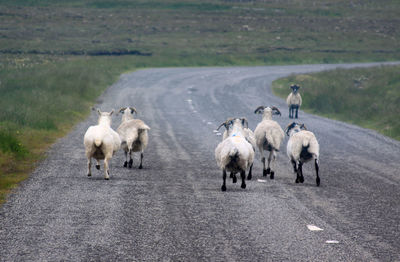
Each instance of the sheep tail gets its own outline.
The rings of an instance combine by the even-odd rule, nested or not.
[[[233,148],[233,150],[232,148],[229,154],[229,157],[234,158],[238,157],[239,153],[237,148]]]
[[[96,147],[100,147],[102,144],[102,140],[100,139],[95,139],[94,143]]]
[[[266,144],[267,142],[269,149],[267,150],[271,151],[272,149],[278,152],[279,152],[279,147],[278,149],[276,140],[270,133],[266,132],[265,134]]]
[[[310,141],[308,140],[303,140],[302,144],[303,148],[308,148],[310,145]]]

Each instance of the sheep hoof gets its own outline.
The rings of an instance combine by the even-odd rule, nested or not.
[[[109,180],[109,177],[105,177],[105,180]]]
[[[92,175],[90,173],[86,175],[89,177]]]
[[[246,188],[246,184],[244,183],[242,183],[241,186],[242,189],[245,189]]]
[[[237,183],[237,177],[235,176],[233,176],[233,181],[231,182],[236,183]]]
[[[319,186],[320,186],[320,179],[318,176],[316,179],[316,185]]]
[[[125,161],[123,167],[127,167],[128,163],[129,162]]]
[[[96,169],[100,170],[100,165],[96,165]]]
[[[304,182],[304,177],[302,175],[299,180],[301,184],[302,183]]]
[[[299,178],[296,178],[295,183],[299,183]]]
[[[141,165],[140,164],[139,169],[142,169],[144,167]]]
[[[274,171],[271,171],[270,178],[270,179],[274,179]]]
[[[133,162],[132,158],[129,162],[129,168],[132,168]]]
[[[252,175],[250,173],[247,177],[247,180],[251,180],[252,179]]]
[[[224,185],[222,185],[221,189],[222,191],[226,191],[226,186]]]

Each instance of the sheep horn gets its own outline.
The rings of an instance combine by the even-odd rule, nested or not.
[[[273,106],[272,105],[271,109],[277,111],[277,112],[281,117],[281,112],[280,111],[277,107]]]
[[[226,126],[226,122],[224,122],[215,130],[218,130],[223,126],[227,127]]]
[[[112,109],[113,110],[109,113],[110,117],[114,112],[114,109]]]
[[[137,116],[138,111],[137,113],[137,111],[135,107],[129,107],[131,111],[132,115],[134,111]]]
[[[257,108],[256,109],[254,112],[256,114],[261,110],[265,109],[265,106],[260,106]]]
[[[297,123],[293,122],[287,126],[285,130],[285,132],[287,135],[288,136],[289,136],[289,132],[296,124]]]

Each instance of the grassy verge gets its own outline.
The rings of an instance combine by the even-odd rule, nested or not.
[[[400,74],[399,76],[400,66],[384,66],[372,68],[363,68],[347,70],[341,69],[304,75],[294,75],[274,81],[272,87],[275,94],[283,98],[287,98],[290,84],[296,83],[302,86],[300,90],[303,100],[302,109],[308,112],[319,115],[358,125],[367,128],[373,129],[387,136],[400,140],[400,124],[398,120],[400,113],[399,105],[400,103]]]
[[[0,99],[2,110],[0,110],[0,204],[4,199],[6,194],[19,182],[25,179],[28,173],[33,169],[36,162],[42,158],[45,151],[56,139],[68,132],[73,125],[88,115],[90,107],[98,96],[111,84],[116,81],[121,73],[132,68],[130,59],[108,58],[76,58],[37,65],[20,68],[8,68],[0,71],[0,90],[1,94]]]
[[[5,193],[26,177],[51,143],[64,134],[76,123],[85,117],[98,95],[117,79],[121,72],[147,67],[254,65],[352,62],[400,60],[398,16],[400,5],[394,0],[373,1],[301,0],[297,1],[181,0],[77,0],[64,1],[44,0],[3,0],[0,4],[0,189],[0,202],[4,200]]]

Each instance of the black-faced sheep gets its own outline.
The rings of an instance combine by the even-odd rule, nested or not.
[[[289,118],[298,118],[298,111],[302,103],[302,98],[299,92],[298,91],[300,87],[301,86],[295,85],[291,85],[292,92],[289,94],[286,100],[286,102],[289,108]]]
[[[303,164],[310,161],[310,160],[314,160],[316,175],[316,185],[319,186],[320,184],[319,169],[319,145],[317,140],[315,136],[312,132],[306,130],[306,127],[302,124],[297,123],[293,122],[286,127],[286,133],[289,137],[289,140],[287,144],[287,154],[293,166],[294,170],[296,174],[296,183],[304,183],[304,178],[302,168]]]
[[[278,152],[282,141],[284,137],[284,133],[282,129],[278,123],[272,119],[272,115],[281,115],[279,109],[273,106],[271,107],[260,106],[255,110],[254,114],[262,114],[263,116],[262,120],[257,126],[254,133],[256,139],[256,143],[261,155],[261,160],[263,164],[263,176],[270,174],[270,179],[274,179],[274,165],[276,158]],[[268,164],[266,168],[265,162],[264,151],[269,151]]]
[[[142,120],[133,118],[133,113],[138,113],[134,107],[126,107],[120,109],[119,112],[122,113],[122,120],[120,125],[117,130],[118,133],[121,139],[121,146],[124,151],[126,159],[124,163],[124,167],[130,166],[128,167],[131,168],[133,163],[132,154],[134,152],[140,152],[140,162],[139,169],[143,168],[142,164],[144,155],[143,154],[148,144],[148,131],[151,128],[145,124]],[[128,161],[128,152],[129,154],[129,164]]]
[[[252,146],[246,139],[244,130],[245,120],[236,118],[232,120],[232,126],[231,131],[229,136],[225,139],[216,147],[215,152],[215,156],[218,166],[222,169],[223,173],[223,184],[221,188],[222,191],[226,191],[226,172],[231,172],[234,176],[236,173],[240,173],[242,181],[241,188],[246,188],[245,177],[246,179],[245,173],[248,168],[253,164],[254,158],[254,151]]]

